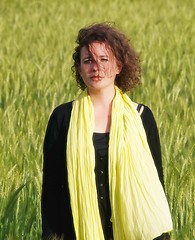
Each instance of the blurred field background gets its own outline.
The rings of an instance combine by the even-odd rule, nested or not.
[[[166,190],[172,212],[174,227],[171,240],[190,240],[195,239],[195,101],[195,1],[191,0],[144,0],[101,0],[97,1],[81,0],[41,0],[0,0],[0,240],[41,239],[40,199],[41,195],[42,167],[42,146],[47,122],[53,108],[62,103],[74,99],[78,90],[71,72],[72,61],[71,55],[75,46],[75,40],[78,30],[82,27],[95,22],[112,21],[130,38],[135,48],[141,57],[143,73],[142,84],[130,94],[134,101],[148,105],[154,113],[158,125],[161,140]]]

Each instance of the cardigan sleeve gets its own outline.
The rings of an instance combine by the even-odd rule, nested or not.
[[[51,219],[54,218],[57,211],[57,207],[59,204],[56,198],[55,198],[59,193],[60,180],[57,173],[58,171],[57,167],[58,165],[54,163],[57,157],[56,153],[58,152],[59,130],[57,119],[55,111],[51,115],[47,127],[44,141],[43,152],[43,169],[42,192],[41,206],[42,220],[42,237],[47,238],[55,233],[57,228],[58,223],[58,219],[56,219],[56,225]]]
[[[72,229],[73,225],[71,221],[72,217],[70,209],[70,202],[67,179],[66,158],[66,147],[67,131],[69,124],[71,107],[71,103],[67,103],[57,107],[52,113],[48,123],[44,140],[43,151],[43,169],[42,192],[41,204],[42,226],[42,238],[47,239],[52,236],[57,236],[59,237],[66,234],[67,239],[73,239],[73,237],[69,235],[73,232]]]
[[[150,149],[155,165],[159,176],[159,178],[164,188],[164,180],[162,163],[161,148],[159,135],[157,125],[153,114],[151,110],[146,106],[144,106],[144,109],[141,115],[142,120],[144,128],[146,133],[147,139]]]
[[[149,146],[158,174],[163,187],[164,189],[164,179],[162,163],[161,148],[159,135],[157,125],[153,114],[151,110],[146,106],[144,106],[144,109],[142,114],[141,115],[142,120],[145,130]],[[154,239],[155,240],[170,240],[170,236],[169,233],[163,233],[162,235]]]

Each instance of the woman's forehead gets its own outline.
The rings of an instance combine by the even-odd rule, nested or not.
[[[111,50],[111,48],[108,43],[102,42],[93,42],[94,43],[90,43],[88,46],[84,46],[81,50],[81,54],[83,53],[94,56],[102,56],[100,55],[107,56],[112,56],[113,54]]]

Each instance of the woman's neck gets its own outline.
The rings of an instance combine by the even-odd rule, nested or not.
[[[103,106],[101,107],[105,106],[104,107],[108,106],[113,103],[112,102],[114,98],[115,94],[115,89],[113,86],[113,89],[107,89],[92,91],[88,91],[93,105],[94,107]]]
[[[109,132],[110,130],[111,120],[112,104],[115,94],[115,89],[111,90],[111,92],[109,88],[109,91],[102,91],[90,92],[89,94],[93,105],[94,111],[95,128],[94,131],[97,132]]]

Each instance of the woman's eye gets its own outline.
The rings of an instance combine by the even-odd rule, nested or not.
[[[92,63],[92,59],[90,58],[88,58],[84,60],[83,63],[88,64]]]
[[[102,57],[101,62],[108,62],[108,58],[103,58]]]

